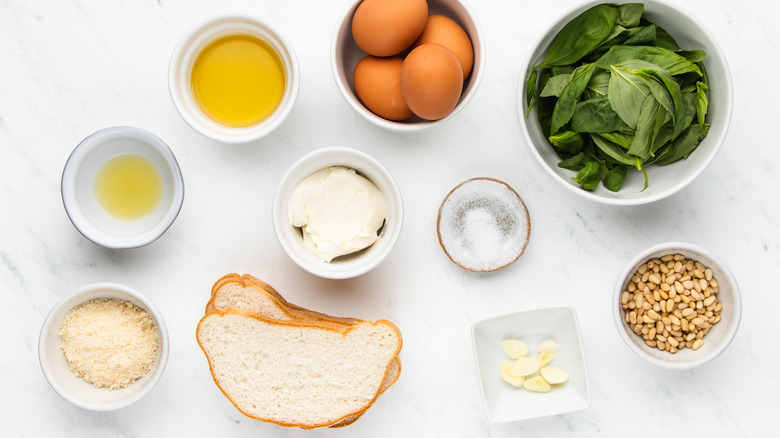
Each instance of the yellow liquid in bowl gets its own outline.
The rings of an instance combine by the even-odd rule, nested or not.
[[[142,156],[133,154],[123,154],[114,157],[102,165],[96,176],[94,186],[94,193],[99,203],[106,212],[118,219],[133,220],[142,218],[154,212],[161,203],[163,195],[163,181],[160,171],[150,160]]]
[[[269,44],[256,37],[243,34],[236,34],[222,37],[210,43],[198,56],[194,63],[191,77],[192,91],[199,107],[206,115],[216,122],[229,127],[249,127],[261,122],[270,116],[279,105],[284,94],[286,80],[284,66],[279,56]]]

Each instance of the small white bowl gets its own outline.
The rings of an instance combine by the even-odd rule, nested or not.
[[[726,59],[713,35],[691,14],[661,1],[649,0],[644,2],[644,17],[664,28],[672,35],[683,49],[704,49],[707,57],[703,61],[709,81],[709,122],[711,126],[708,134],[687,158],[665,166],[648,166],[649,185],[643,192],[644,178],[643,173],[631,168],[622,187],[617,193],[604,188],[601,183],[594,191],[583,190],[572,178],[576,172],[558,167],[560,160],[542,133],[536,115],[536,109],[532,108],[529,116],[525,117],[527,106],[525,97],[526,89],[526,79],[532,68],[543,60],[554,38],[563,26],[586,9],[603,2],[589,1],[564,14],[534,45],[523,66],[519,83],[517,102],[523,136],[532,154],[547,173],[565,188],[586,199],[612,205],[639,205],[661,200],[678,192],[689,184],[706,169],[716,156],[725,139],[731,119],[733,100],[733,84]]]
[[[61,183],[61,193],[64,206],[71,221],[81,234],[91,241],[104,247],[118,249],[144,246],[158,239],[171,225],[177,217],[183,203],[184,193],[184,184],[181,172],[175,157],[166,144],[160,139],[147,131],[137,128],[120,126],[107,128],[96,132],[83,140],[72,152],[64,168]],[[110,215],[100,205],[94,193],[95,178],[102,165],[115,156],[128,153],[143,156],[152,162],[159,171],[163,181],[163,195],[159,206],[153,213],[136,220],[123,220]]]
[[[126,286],[113,283],[96,283],[85,286],[59,301],[52,309],[44,321],[40,334],[38,349],[40,365],[45,378],[54,390],[67,401],[82,408],[97,411],[108,411],[125,407],[139,400],[153,388],[163,373],[169,353],[169,340],[166,326],[162,316],[150,301],[136,291]],[[114,390],[98,388],[78,377],[72,372],[61,348],[61,338],[58,333],[65,314],[78,305],[97,298],[115,298],[128,301],[146,311],[154,321],[159,333],[157,357],[151,370],[144,376],[125,388]]]
[[[403,205],[400,191],[390,173],[377,161],[365,153],[352,149],[340,147],[330,147],[313,151],[300,159],[286,172],[279,185],[273,202],[272,215],[274,230],[280,244],[289,257],[303,269],[313,274],[324,278],[335,279],[351,278],[364,274],[379,265],[391,251],[398,239],[403,225]],[[386,220],[379,232],[379,239],[369,247],[355,253],[338,257],[327,263],[317,258],[315,254],[305,247],[300,229],[291,225],[289,218],[289,200],[296,186],[306,177],[318,171],[333,166],[341,166],[353,169],[373,183],[383,195],[386,203]]]
[[[572,307],[555,307],[511,313],[486,319],[473,324],[472,337],[474,352],[483,403],[489,420],[493,422],[511,422],[561,414],[586,408],[590,405],[591,398],[584,352],[576,313]],[[529,348],[528,357],[536,357],[536,348],[543,340],[552,339],[560,346],[550,365],[564,370],[570,375],[567,382],[554,386],[549,393],[535,393],[522,388],[515,388],[500,378],[500,364],[503,359],[509,359],[502,349],[501,342],[509,337],[525,342]]]
[[[257,18],[244,15],[229,15],[215,18],[194,26],[181,37],[171,56],[168,75],[169,92],[175,107],[185,122],[202,135],[221,142],[234,144],[250,142],[261,138],[274,130],[284,121],[291,111],[295,103],[300,85],[300,69],[292,44],[283,33],[268,23]],[[234,34],[245,34],[254,36],[269,44],[279,55],[284,65],[286,78],[284,94],[281,102],[273,114],[258,124],[241,128],[224,126],[211,119],[201,111],[192,93],[191,79],[194,62],[203,49],[218,38]]]
[[[356,93],[353,82],[353,72],[358,61],[367,55],[357,46],[352,35],[352,17],[362,0],[358,0],[347,9],[338,23],[332,37],[331,64],[333,75],[338,88],[347,103],[359,114],[371,123],[388,130],[400,132],[418,132],[438,126],[453,117],[463,109],[474,96],[481,81],[485,70],[485,44],[482,31],[475,16],[467,5],[457,0],[428,0],[429,14],[442,14],[456,21],[466,32],[471,40],[474,52],[474,61],[472,71],[465,80],[460,100],[451,113],[441,119],[433,121],[424,120],[416,116],[404,121],[392,121],[381,117],[368,110],[362,103]]]
[[[531,226],[529,214],[524,202],[511,186],[504,182],[493,178],[479,177],[469,179],[459,184],[449,192],[441,204],[437,217],[437,233],[440,245],[451,261],[461,268],[474,272],[491,272],[504,268],[518,259],[524,252],[530,236]]]
[[[693,244],[681,242],[668,242],[649,247],[632,259],[618,277],[612,297],[612,307],[614,320],[618,333],[629,349],[648,362],[668,369],[687,370],[700,366],[716,358],[726,349],[736,334],[741,318],[741,297],[736,280],[723,262],[717,257],[706,250]],[[680,254],[688,259],[700,262],[713,271],[713,278],[718,281],[719,291],[717,295],[718,301],[722,304],[721,321],[714,325],[704,337],[703,346],[697,350],[686,348],[672,354],[646,345],[643,338],[633,332],[629,324],[625,322],[625,313],[622,308],[621,297],[639,266],[654,258],[659,258],[668,254]]]

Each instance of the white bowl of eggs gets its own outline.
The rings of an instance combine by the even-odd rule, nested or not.
[[[475,94],[484,72],[485,47],[479,24],[467,6],[456,0],[360,0],[347,9],[337,26],[332,41],[331,61],[333,74],[339,90],[349,105],[364,118],[382,128],[403,132],[419,131],[436,126],[453,117],[462,110]]]

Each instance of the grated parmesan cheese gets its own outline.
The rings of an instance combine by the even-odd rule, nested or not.
[[[127,387],[150,371],[156,358],[158,347],[158,332],[153,320],[147,312],[127,301],[113,298],[97,298],[75,307],[66,314],[59,332],[62,339],[61,348],[74,374],[97,387],[113,390]]]

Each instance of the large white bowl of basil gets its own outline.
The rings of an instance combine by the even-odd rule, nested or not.
[[[732,82],[725,57],[712,34],[691,15],[663,2],[648,1],[643,3],[586,3],[567,13],[540,39],[524,64],[518,92],[518,105],[523,133],[532,153],[550,175],[568,189],[591,200],[613,205],[637,205],[657,201],[680,191],[704,171],[717,154],[726,136],[732,112]]]

